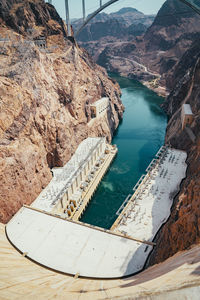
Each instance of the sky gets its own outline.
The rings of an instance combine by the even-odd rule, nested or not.
[[[165,1],[166,0],[119,0],[119,1],[111,5],[106,9],[105,8],[104,12],[108,13],[116,11],[124,7],[133,7],[146,14],[156,14],[159,9]],[[82,0],[68,0],[69,2],[69,6],[70,18],[80,18],[82,15]],[[65,0],[52,0],[52,3],[55,7],[62,18],[65,19]],[[85,0],[87,16],[90,13],[94,12],[99,6],[100,0]],[[107,0],[102,0],[103,4],[109,1]]]

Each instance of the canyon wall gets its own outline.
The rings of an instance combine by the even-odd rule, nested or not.
[[[152,23],[154,19],[155,15],[146,15],[132,7],[125,7],[116,12],[108,14],[104,12],[100,13],[89,22],[78,35],[77,38],[78,43],[87,50],[94,59],[97,60],[99,56],[104,50],[107,46],[110,47],[118,46],[119,49],[124,42],[132,40],[137,36],[143,35],[147,29]],[[71,22],[75,32],[81,27],[82,23],[82,19],[79,19]]]
[[[171,146],[186,151],[188,155],[187,162],[188,166],[186,178],[182,183],[180,192],[174,200],[170,218],[158,234],[155,240],[157,244],[150,258],[150,264],[161,262],[178,251],[190,248],[192,245],[200,242],[200,129],[200,68],[200,40],[197,40],[183,56],[176,68],[173,76],[174,84],[172,91],[164,104],[164,108],[168,114],[169,118],[166,135],[166,143],[170,143]],[[181,128],[181,108],[184,103],[190,103],[194,116],[194,120],[192,124],[183,130]]]
[[[89,136],[106,136],[109,141],[123,116],[123,106],[120,99],[120,89],[117,83],[108,78],[106,71],[102,68],[96,65],[86,52],[77,45],[73,38],[67,38],[66,26],[52,5],[47,4],[43,1],[19,0],[13,1],[3,0],[0,4],[0,183],[0,222],[6,223],[18,210],[24,204],[30,204],[48,183],[52,176],[50,168],[57,166],[62,166],[68,161],[80,142]],[[110,97],[110,108],[104,116],[91,122],[90,104],[104,96]],[[38,46],[41,42],[45,45]]]
[[[111,72],[115,72],[123,76],[140,81],[160,94],[167,95],[171,89],[171,85],[168,85],[171,76],[171,81],[175,68],[182,56],[190,47],[195,40],[200,37],[200,19],[198,14],[189,7],[177,0],[167,0],[160,9],[154,20],[152,25],[145,29],[142,35],[128,36],[125,40],[121,38],[119,30],[119,38],[112,39],[109,35],[97,43],[95,40],[89,42],[88,44],[84,43],[84,46],[90,51],[97,63],[104,67]],[[133,16],[138,22],[141,16]],[[111,42],[109,44],[109,37]]]

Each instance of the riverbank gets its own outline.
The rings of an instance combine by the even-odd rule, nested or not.
[[[165,98],[169,95],[169,91],[167,91],[166,87],[160,85],[156,83],[155,84],[155,80],[151,81],[142,81],[143,86],[144,85],[151,90],[155,92],[158,96],[162,97],[166,97]]]

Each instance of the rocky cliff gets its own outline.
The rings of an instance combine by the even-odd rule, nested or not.
[[[127,77],[140,80],[149,87],[165,95],[170,91],[171,87],[168,83],[172,80],[172,77],[177,64],[183,55],[196,39],[200,37],[200,19],[199,15],[186,5],[176,0],[167,0],[160,9],[153,23],[142,36],[133,37],[119,43],[119,41],[111,44],[107,43],[98,43],[99,51],[92,53],[99,64],[105,67],[110,71],[115,72]]]
[[[169,121],[166,134],[166,143],[170,143],[173,147],[187,151],[188,156],[187,161],[188,166],[186,179],[182,183],[180,192],[175,198],[170,218],[156,237],[156,246],[150,258],[150,265],[164,260],[180,250],[187,249],[192,245],[200,242],[200,156],[200,88],[199,84],[200,80],[200,40],[197,40],[183,56],[175,69],[173,77],[174,82],[174,86],[169,96],[166,100],[164,107],[169,116]],[[194,116],[194,120],[192,124],[183,130],[181,128],[181,108],[183,103],[190,103]]]
[[[52,175],[50,169],[55,166],[61,166],[67,162],[80,142],[88,136],[106,136],[110,140],[122,117],[123,111],[123,106],[120,100],[120,90],[118,84],[108,78],[105,70],[95,64],[84,49],[79,48],[73,38],[67,38],[65,25],[52,5],[47,4],[42,0],[2,0],[0,4],[0,183],[0,222],[7,222],[18,210],[23,204],[30,204],[48,183]],[[111,108],[105,116],[93,122],[92,127],[89,122],[91,118],[89,104],[104,96],[109,96]]]
[[[90,21],[77,37],[78,42],[87,42],[100,40],[104,37],[108,37],[110,38],[114,37],[119,40],[132,37],[143,34],[146,30],[152,23],[154,19],[154,15],[146,15],[134,8],[130,7],[125,7],[116,12],[108,14],[104,13],[104,12],[99,14]],[[82,24],[82,19],[79,19],[72,22],[73,27],[76,31]],[[81,45],[85,45],[84,43]]]
[[[88,51],[93,57],[97,61],[99,56],[104,50],[107,46],[112,48],[116,46],[119,50],[124,41],[125,42],[133,40],[136,36],[140,36],[144,34],[149,26],[151,25],[154,19],[155,15],[146,15],[132,7],[123,8],[116,12],[108,14],[104,13],[99,14],[89,22],[87,26],[83,29],[77,37],[78,43]],[[72,23],[73,27],[75,31],[82,25],[82,18],[81,20],[77,20]]]

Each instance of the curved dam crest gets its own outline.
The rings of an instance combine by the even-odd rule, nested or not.
[[[125,78],[111,73],[110,76],[115,79],[119,83],[122,90],[122,101],[125,107],[124,117],[122,122],[117,130],[113,139],[112,143],[117,145],[119,151],[114,161],[109,170],[101,182],[93,198],[80,221],[105,228],[110,228],[117,217],[116,212],[129,193],[131,193],[134,186],[149,164],[154,157],[159,148],[163,145],[164,141],[167,122],[167,117],[159,105],[163,102],[163,98],[159,96],[154,92],[150,90],[137,81]]]

